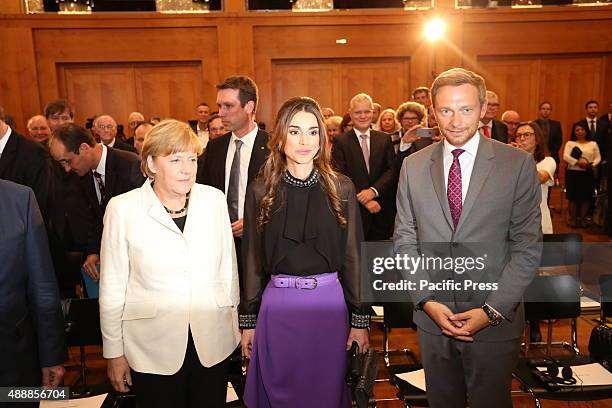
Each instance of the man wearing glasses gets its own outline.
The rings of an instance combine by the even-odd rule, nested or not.
[[[486,92],[487,104],[487,109],[485,114],[480,121],[479,127],[480,133],[483,136],[490,139],[494,139],[504,143],[508,143],[508,131],[507,127],[503,122],[496,120],[500,105],[499,98],[495,92],[488,91]]]
[[[136,154],[112,148],[103,143],[98,143],[88,131],[79,125],[68,123],[57,128],[54,132],[50,145],[50,152],[53,157],[63,168],[66,173],[75,173],[79,176],[78,188],[86,203],[85,213],[81,214],[75,213],[74,216],[83,219],[75,220],[83,229],[87,229],[87,243],[84,247],[86,259],[83,265],[83,269],[95,283],[99,280],[99,254],[105,208],[109,200],[113,197],[141,186],[144,181],[140,168],[140,160]],[[94,224],[87,228],[90,223]]]
[[[103,144],[113,148],[136,153],[136,149],[132,146],[117,138],[117,123],[110,115],[104,114],[96,118],[93,123],[93,131]]]

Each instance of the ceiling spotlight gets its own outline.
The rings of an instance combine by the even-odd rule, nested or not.
[[[424,30],[424,37],[430,41],[435,41],[439,39],[444,35],[446,28],[446,24],[441,18],[435,18],[426,23]]]

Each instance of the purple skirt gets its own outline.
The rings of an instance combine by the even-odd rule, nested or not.
[[[343,408],[351,406],[350,390],[345,381],[347,366],[346,343],[349,331],[348,314],[343,292],[336,272],[311,276],[318,278],[316,289],[278,288],[270,281],[264,291],[258,316],[252,353],[247,375],[244,399],[247,408]]]

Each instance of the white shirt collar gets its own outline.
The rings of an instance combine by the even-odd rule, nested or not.
[[[0,156],[1,156],[7,144],[9,138],[12,132],[12,131],[11,127],[7,125],[7,130],[3,136],[4,137],[0,138]]]
[[[98,165],[94,171],[97,172],[104,177],[105,175],[106,162],[108,149],[107,146],[101,143],[102,147],[102,153],[100,161]]]
[[[492,129],[493,119],[486,124],[481,121],[479,121],[479,129],[486,126],[487,127],[490,129]]]
[[[259,130],[259,127],[255,123],[254,129],[241,138],[237,137],[234,132],[232,132],[231,143],[235,143],[235,140],[241,140],[244,144],[249,146],[249,148],[252,148],[254,144],[255,139]]]
[[[114,139],[106,146],[110,147],[114,147],[115,141],[116,143],[116,138],[112,138]]]
[[[368,136],[367,137],[368,139],[370,136],[370,128],[367,129],[366,132],[362,132],[354,128],[353,130],[355,134],[359,141],[360,137],[360,135],[364,134]]]
[[[443,140],[445,152],[446,155],[452,155],[451,151],[460,148],[466,151],[470,156],[475,157],[477,153],[480,140],[480,132],[476,131],[475,135],[466,142],[463,146],[457,147],[452,145],[445,139]]]

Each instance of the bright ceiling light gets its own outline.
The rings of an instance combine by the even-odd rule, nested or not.
[[[446,24],[441,18],[435,18],[427,22],[425,26],[424,33],[425,38],[432,42],[437,40],[441,38],[444,34],[446,30]]]

